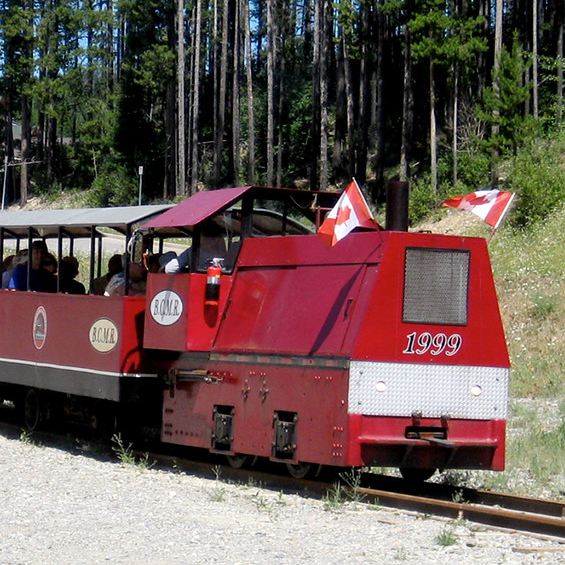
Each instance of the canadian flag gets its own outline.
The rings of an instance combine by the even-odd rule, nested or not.
[[[494,189],[487,189],[474,192],[468,195],[450,198],[444,201],[442,205],[448,207],[458,208],[470,211],[477,215],[496,230],[510,206],[515,195],[511,193]]]
[[[380,230],[380,227],[373,217],[365,199],[356,181],[354,179],[346,188],[333,208],[328,214],[318,230],[318,234],[324,238],[328,246],[332,246],[349,234],[354,228],[359,227],[376,230]]]

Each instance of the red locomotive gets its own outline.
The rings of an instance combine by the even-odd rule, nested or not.
[[[315,233],[321,210],[332,207],[336,195],[286,189],[243,187],[197,193],[176,207],[145,207],[92,211],[58,211],[40,219],[35,211],[0,215],[0,244],[3,250],[11,239],[57,238],[59,255],[81,237],[90,239],[91,278],[99,271],[103,245],[100,227],[114,228],[126,235],[131,261],[140,261],[143,253],[164,252],[171,242],[190,245],[185,273],[148,273],[144,296],[104,296],[1,291],[3,335],[0,345],[0,396],[20,406],[31,428],[47,417],[64,414],[97,428],[116,425],[116,421],[159,427],[162,442],[198,447],[226,455],[236,467],[257,456],[283,463],[298,477],[320,467],[393,466],[412,478],[426,478],[437,468],[504,469],[509,362],[486,245],[483,239],[386,230],[356,231],[329,249]]]

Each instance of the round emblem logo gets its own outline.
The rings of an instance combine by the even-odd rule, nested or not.
[[[117,346],[119,335],[118,328],[114,322],[105,318],[101,318],[92,323],[89,333],[89,340],[94,349],[102,353],[107,353],[113,350]]]
[[[33,341],[34,345],[38,350],[42,349],[45,343],[47,332],[47,316],[44,307],[41,306],[37,308],[34,316],[33,325]]]
[[[153,319],[159,324],[165,326],[169,326],[177,322],[180,318],[183,312],[183,303],[181,297],[173,291],[169,290],[163,290],[156,294],[151,301],[150,308],[150,313]]]

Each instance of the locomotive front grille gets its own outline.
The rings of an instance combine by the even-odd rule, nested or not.
[[[403,307],[403,322],[450,325],[467,325],[470,251],[466,250],[458,250],[427,248],[407,248],[405,258],[404,294]]]

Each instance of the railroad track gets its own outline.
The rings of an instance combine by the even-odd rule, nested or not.
[[[565,539],[565,503],[560,502],[464,488],[451,487],[430,483],[425,483],[419,486],[407,485],[403,481],[381,476],[367,476],[364,481],[380,483],[382,488],[360,487],[356,489],[357,493],[363,496],[366,501],[375,502],[383,506],[432,514],[455,519],[460,518],[485,525],[557,537]]]
[[[275,472],[269,463],[250,469],[236,469],[224,464],[222,458],[211,459],[209,454],[198,451],[195,456],[204,456],[204,461],[185,459],[186,455],[176,451],[172,453],[149,452],[148,457],[162,468],[180,470],[199,476],[221,480],[243,483],[253,482],[257,486],[274,490],[282,490],[322,500],[335,489],[335,484],[338,480],[344,489],[354,491],[356,500],[385,507],[412,511],[455,519],[463,519],[489,526],[561,538],[565,541],[565,502],[553,501],[430,483],[413,484],[398,478],[367,473],[360,475],[357,486],[347,479],[323,476],[316,480],[297,479]],[[77,442],[49,432],[34,432],[34,436],[43,444],[71,451],[77,451]],[[13,424],[3,422],[0,426],[0,433],[8,437],[16,438],[21,430]],[[146,451],[138,451],[140,457],[148,456]]]
[[[350,481],[346,480],[344,487],[355,491],[355,499],[385,507],[412,511],[455,519],[463,519],[489,526],[561,538],[565,539],[565,502],[553,501],[459,487],[453,487],[432,483],[411,484],[402,479],[366,473],[361,475],[358,486],[352,487]],[[288,491],[320,499],[326,497],[335,487],[335,478],[321,477],[317,480],[301,480],[273,473],[271,469],[261,470],[232,469],[225,464],[220,470],[213,468],[213,475],[220,479],[239,482],[253,482],[267,488]],[[190,461],[186,470],[210,476],[210,468]],[[175,459],[174,463],[177,468],[180,462]],[[156,456],[163,462],[162,456]]]

